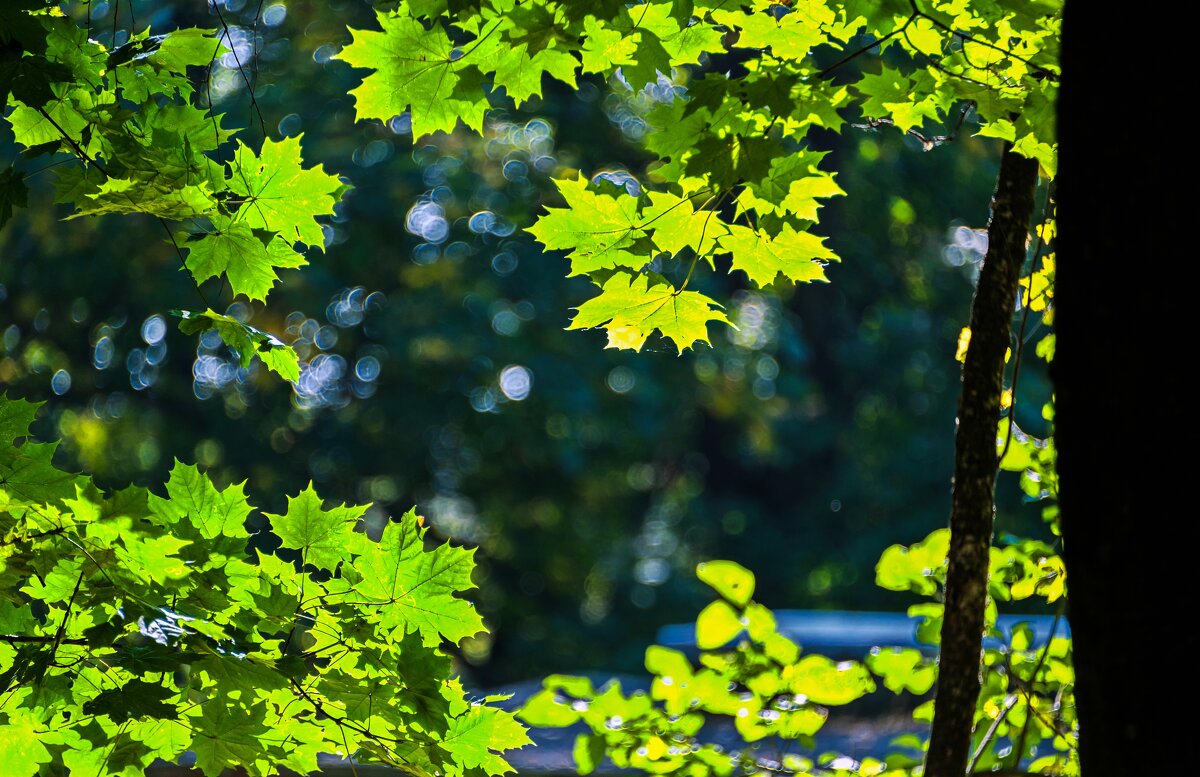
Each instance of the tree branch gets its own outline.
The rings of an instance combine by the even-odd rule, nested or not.
[[[958,119],[952,131],[946,135],[927,136],[912,127],[904,133],[920,141],[924,151],[928,152],[941,145],[956,141],[967,116],[976,105],[975,100],[968,100],[963,105]],[[895,126],[894,120],[886,118],[867,118],[864,123],[850,124],[852,128],[863,130],[872,130],[888,126]]]
[[[1021,156],[1005,144],[988,232],[989,244],[972,307],[970,324],[972,336],[964,364],[958,413],[948,569],[938,685],[931,736],[925,766],[925,777],[961,777],[967,772],[975,713],[981,686],[979,671],[994,508],[994,488],[999,462],[996,442],[1005,364],[1020,273],[1025,260],[1029,224],[1033,213],[1038,162]]]
[[[60,135],[71,147],[79,159],[86,162],[107,178],[110,176],[104,167],[103,167],[84,151],[80,145],[69,135],[43,107],[37,107],[38,113],[51,124]]]
[[[88,644],[88,640],[84,638],[66,638],[56,640],[55,636],[37,636],[15,635],[0,635],[0,643],[14,644],[29,643],[40,643],[45,644],[52,643],[74,645],[84,645]]]
[[[860,56],[879,46],[886,41],[905,32],[907,28],[917,17],[919,13],[915,13],[908,18],[902,26],[879,38],[870,44],[860,48],[838,60],[833,64],[818,73],[818,78],[824,78],[837,69]]]
[[[224,18],[220,2],[212,2],[210,7],[215,10],[224,33],[225,39],[229,41],[229,47],[240,75],[248,90],[250,103],[253,113],[257,115],[264,139],[268,137],[265,120],[255,95],[253,86],[241,62],[229,28]],[[211,108],[211,94],[210,96],[210,110]]]
[[[66,527],[60,527],[26,536],[16,537],[12,539],[0,542],[0,547],[4,547],[22,542],[26,542],[60,534],[66,530]]]
[[[1019,695],[1011,694],[1006,700],[1003,708],[994,720],[984,735],[967,765],[968,774],[974,773],[974,768],[979,759],[986,750],[988,744],[993,740],[999,727],[1019,700]]]

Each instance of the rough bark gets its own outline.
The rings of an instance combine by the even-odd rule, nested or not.
[[[1178,239],[1195,225],[1191,151],[1153,137],[1124,143],[1096,130],[1096,107],[1120,103],[1102,69],[1112,66],[1113,47],[1096,28],[1106,14],[1071,0],[1064,18],[1062,92],[1058,110],[1061,150],[1057,189],[1059,230],[1055,292],[1057,345],[1052,371],[1056,392],[1056,426],[1061,516],[1073,638],[1082,771],[1088,777],[1190,773],[1198,676],[1191,661],[1200,651],[1194,622],[1196,552],[1195,387],[1196,290],[1192,279],[1195,247]],[[1138,105],[1161,105],[1177,98],[1177,83],[1169,75],[1189,72],[1182,59],[1193,55],[1188,47],[1167,47],[1154,61],[1154,75],[1138,93]],[[1154,15],[1133,15],[1121,23],[1124,39],[1145,40],[1156,33]]]
[[[998,466],[996,441],[1005,363],[1020,273],[1025,258],[1037,178],[1037,163],[1019,155],[1005,145],[988,229],[989,245],[978,283],[970,317],[971,339],[964,363],[958,413],[946,596],[934,721],[924,773],[928,777],[963,777],[968,765],[975,709],[980,691],[980,670],[989,552],[993,527],[995,482]]]

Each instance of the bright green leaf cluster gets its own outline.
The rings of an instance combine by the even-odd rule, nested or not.
[[[578,5],[482,0],[470,3],[416,2],[378,15],[379,30],[357,30],[339,58],[367,73],[355,93],[359,118],[385,120],[410,110],[414,135],[453,131],[460,122],[480,132],[487,110],[538,95],[547,76],[570,86],[595,73],[627,93],[666,86],[675,91],[646,114],[645,150],[654,158],[637,177],[640,185],[616,197],[588,184],[589,174],[567,177],[558,183],[566,208],[549,207],[530,232],[546,246],[569,255],[572,275],[587,275],[600,293],[579,308],[571,328],[605,328],[610,347],[639,349],[656,330],[681,350],[708,341],[708,322],[729,323],[703,288],[705,269],[718,269],[720,260],[755,285],[826,280],[824,265],[838,257],[813,231],[822,199],[844,194],[806,139],[812,129],[842,131],[848,119],[866,130],[890,125],[919,139],[927,150],[955,138],[969,114],[982,134],[1012,142],[1017,151],[1039,161],[1044,176],[1055,175],[1054,112],[1061,3],[917,1],[902,6],[846,0],[787,3],[650,0],[632,5],[606,2]],[[710,56],[731,53],[740,64],[736,74],[708,67]]]
[[[171,313],[181,319],[180,328],[185,334],[195,334],[210,330],[216,331],[223,341],[238,353],[242,367],[248,367],[256,355],[266,367],[286,380],[294,382],[299,380],[299,360],[296,352],[273,335],[246,324],[234,318],[208,310],[203,312],[176,310]]]
[[[573,752],[580,774],[592,773],[607,757],[616,766],[658,774],[727,777],[762,773],[764,757],[778,762],[771,770],[805,775],[909,777],[921,762],[912,756],[926,745],[921,736],[906,736],[894,743],[897,750],[874,759],[857,757],[851,768],[829,753],[813,758],[808,755],[831,707],[848,704],[876,690],[875,676],[893,693],[926,696],[936,683],[937,663],[920,649],[883,646],[873,648],[861,663],[805,653],[778,630],[773,612],[753,601],[754,574],[732,561],[712,561],[698,565],[697,574],[718,596],[697,616],[698,665],[681,651],[656,645],[647,648],[644,665],[652,677],[650,691],[625,694],[615,680],[598,689],[586,678],[555,675],[545,679],[543,690],[529,699],[519,714],[532,726],[558,728],[583,724],[588,731],[578,735]],[[1041,596],[1053,602],[1062,595],[1064,573],[1060,558],[1045,544],[1022,540],[993,550],[988,618],[989,635],[1003,644],[983,650],[983,691],[976,710],[976,770],[1002,768],[1011,761],[1006,743],[1020,742],[1046,773],[1079,774],[1070,641],[1059,628],[1036,641],[1028,624],[1018,624],[1009,636],[995,630],[996,602]],[[879,582],[885,587],[937,597],[944,586],[948,534],[940,529],[913,546],[888,548],[878,566]],[[911,606],[921,641],[938,644],[943,605],[935,601]],[[745,745],[731,753],[713,740],[714,719],[734,729]],[[917,724],[929,723],[933,701],[924,701],[913,712]]]
[[[698,667],[681,651],[654,645],[646,650],[645,667],[653,677],[649,696],[639,691],[626,696],[615,681],[598,690],[585,678],[554,676],[545,679],[544,690],[531,698],[519,713],[522,719],[534,726],[563,727],[582,722],[591,731],[578,736],[574,751],[580,773],[590,773],[606,755],[617,766],[659,774],[718,775],[751,774],[760,768],[758,744],[776,740],[797,740],[811,747],[813,735],[823,726],[829,714],[827,707],[849,704],[876,689],[868,668],[857,662],[836,662],[820,655],[800,655],[800,647],[779,632],[772,611],[753,601],[754,576],[734,561],[710,561],[698,566],[697,577],[712,587],[719,597],[700,614],[696,625],[697,643],[701,650]],[[703,726],[710,715],[728,721],[750,747],[728,754]],[[803,774],[814,768],[814,760],[792,753],[781,767]]]
[[[24,440],[38,406],[0,396],[0,746],[5,753],[5,773],[19,777],[45,770],[105,775],[142,773],[156,758],[174,763],[186,750],[195,753],[197,767],[212,777],[234,767],[253,775],[316,771],[319,752],[397,766],[412,774],[479,777],[512,771],[501,755],[530,741],[512,714],[467,698],[440,646],[483,631],[483,622],[462,594],[471,589],[472,551],[445,545],[428,548],[421,521],[413,512],[387,524],[377,542],[361,532],[364,507],[326,506],[311,486],[290,498],[284,515],[264,515],[283,545],[275,554],[252,549],[247,523],[253,512],[240,483],[221,488],[193,466],[176,462],[159,494],[137,487],[104,494],[88,478],[58,470],[51,461],[56,445]]]
[[[0,56],[0,88],[8,72],[14,72],[7,121],[26,158],[67,153],[75,164],[54,166],[56,201],[74,207],[73,217],[109,214],[145,214],[162,221],[186,270],[197,284],[223,275],[233,294],[264,301],[278,280],[278,270],[305,265],[304,247],[323,249],[325,236],[316,218],[331,215],[346,186],[335,176],[303,164],[299,137],[263,141],[258,153],[237,140],[228,163],[219,160],[229,148],[232,133],[207,105],[208,93],[196,91],[196,73],[226,51],[211,30],[183,29],[164,35],[136,34],[113,52],[88,37],[86,30],[60,14],[47,13],[35,1],[4,11],[22,36]],[[23,175],[10,169],[0,173],[0,227],[27,200]],[[213,327],[247,360],[256,351],[244,349],[244,339],[230,327]],[[268,362],[268,367],[288,377],[296,372],[293,354],[291,366]],[[166,221],[182,222],[184,228],[173,232]]]

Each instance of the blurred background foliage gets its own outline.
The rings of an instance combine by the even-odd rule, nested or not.
[[[956,340],[968,314],[1000,147],[969,135],[926,154],[918,141],[888,129],[815,137],[847,195],[824,208],[820,230],[845,262],[828,268],[832,284],[735,292],[734,329],[713,329],[714,348],[677,355],[667,342],[640,354],[605,350],[603,334],[564,332],[569,309],[587,298],[587,283],[563,280],[569,264],[520,233],[555,196],[551,179],[575,168],[619,182],[646,172],[636,142],[649,130],[643,113],[679,88],[664,79],[639,93],[593,81],[572,92],[557,84],[526,106],[493,111],[483,137],[464,132],[414,142],[404,115],[385,125],[352,122],[353,70],[329,59],[349,40],[346,26],[371,26],[371,8],[359,0],[330,2],[224,0],[220,7],[232,49],[212,71],[212,98],[251,142],[262,134],[246,93],[250,80],[272,137],[302,135],[306,154],[355,186],[326,230],[327,252],[302,271],[287,271],[267,313],[210,282],[205,291],[214,306],[294,342],[306,364],[295,388],[255,365],[246,371],[218,341],[181,335],[168,309],[199,303],[159,225],[150,219],[92,218],[62,223],[45,175],[20,160],[35,187],[30,204],[0,235],[0,383],[18,396],[51,400],[39,423],[42,436],[67,438],[59,455],[109,485],[161,482],[174,458],[197,462],[227,482],[249,478],[248,490],[264,509],[278,510],[311,479],[329,499],[376,503],[369,516],[375,527],[415,502],[438,534],[480,547],[477,600],[492,633],[461,648],[474,681],[491,685],[560,670],[637,671],[644,647],[662,624],[689,620],[707,599],[691,571],[698,560],[729,557],[756,571],[761,602],[772,608],[899,609],[910,602],[873,586],[873,565],[885,545],[915,541],[947,521],[957,387]],[[93,38],[121,44],[131,28],[220,27],[222,19],[205,4],[146,0],[124,3],[90,2]],[[1017,419],[1021,427],[1040,434],[1048,382],[1028,362]],[[1001,480],[999,532],[1041,533],[1037,510],[1021,510],[1018,489]],[[6,125],[0,132],[0,161],[17,157]],[[745,287],[741,276],[727,278],[730,291]]]

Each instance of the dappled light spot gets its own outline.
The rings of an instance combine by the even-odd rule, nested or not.
[[[54,373],[50,381],[51,389],[56,395],[63,395],[71,388],[72,380],[70,373],[68,371],[60,369]]]
[[[532,390],[533,376],[531,370],[519,365],[509,365],[502,370],[499,377],[499,385],[505,397],[514,401],[521,401],[527,398]]]

